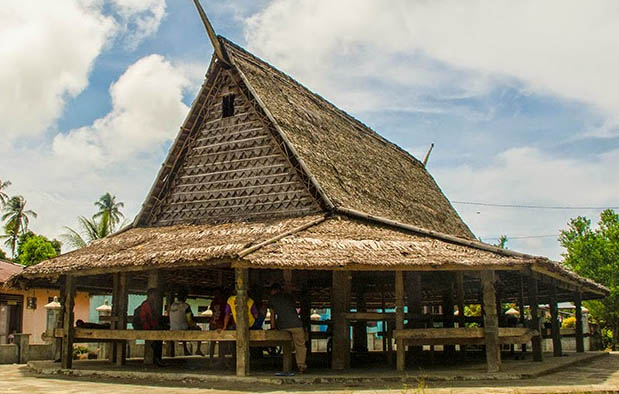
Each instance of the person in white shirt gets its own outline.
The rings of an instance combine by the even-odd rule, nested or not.
[[[193,321],[193,314],[190,307],[186,302],[187,296],[187,290],[181,290],[178,294],[175,302],[169,307],[170,330],[200,330],[200,327]],[[201,342],[198,340],[196,355],[204,356],[201,350]],[[184,354],[189,356],[190,352],[187,347],[187,343],[183,342]]]

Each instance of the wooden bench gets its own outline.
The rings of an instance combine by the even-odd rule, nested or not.
[[[483,345],[485,340],[484,328],[428,328],[426,329],[408,329],[394,330],[393,333],[394,338],[403,340],[405,345]],[[509,328],[499,327],[499,344],[521,344],[528,343],[532,337],[540,335],[537,331],[525,328]]]
[[[113,342],[133,340],[162,341],[223,341],[236,342],[236,331],[232,330],[227,330],[220,333],[216,331],[180,330],[133,330],[99,329],[74,328],[74,342]],[[283,352],[283,371],[288,372],[292,370],[292,337],[290,333],[286,331],[274,330],[249,330],[250,346],[255,347],[261,347],[282,346]],[[64,329],[58,327],[54,333],[55,337],[62,338],[64,333]]]

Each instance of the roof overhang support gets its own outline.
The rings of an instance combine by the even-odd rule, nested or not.
[[[216,58],[230,68],[230,62],[224,51],[222,46],[206,14],[199,1],[200,0],[193,0],[202,21],[204,25],[208,36],[213,46],[215,52]]]

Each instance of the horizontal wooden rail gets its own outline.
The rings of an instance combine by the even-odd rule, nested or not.
[[[209,323],[211,318],[208,316],[193,316],[193,321],[197,323]],[[119,321],[119,317],[117,316],[100,316],[99,319],[102,322],[114,322]],[[130,323],[133,319],[133,315],[128,315],[126,321]]]
[[[407,345],[441,345],[464,344],[484,344],[484,328],[429,328],[427,329],[410,329],[394,330],[393,335],[395,339],[403,339]],[[524,328],[509,328],[501,327],[499,330],[499,344],[520,344],[529,342],[532,337],[539,335],[537,331]]]
[[[99,340],[145,340],[176,341],[236,341],[236,331],[232,330],[226,330],[219,333],[216,331],[182,330],[128,330],[96,329],[76,328],[74,331],[74,338],[81,340],[92,340],[93,343]],[[292,337],[288,331],[273,330],[252,330],[250,333],[250,342],[292,342]],[[62,337],[64,332],[62,328],[55,329],[55,337]]]

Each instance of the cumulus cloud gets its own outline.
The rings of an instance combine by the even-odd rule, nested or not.
[[[507,150],[490,159],[488,165],[482,168],[474,168],[468,165],[432,169],[432,173],[450,199],[478,202],[497,202],[509,204],[520,204],[527,203],[539,206],[578,207],[617,207],[619,200],[619,173],[614,169],[619,168],[619,149],[598,155],[592,155],[585,160],[549,156],[538,149],[531,147],[522,147]],[[548,210],[469,206],[454,204],[476,235],[483,237],[496,237],[502,234],[515,237],[537,235],[557,235],[561,229],[565,229],[569,218],[581,215],[587,216],[595,222],[601,211],[594,209]],[[511,248],[547,255],[558,259],[562,251],[555,237],[515,239],[509,243]]]
[[[109,37],[114,33],[116,24],[113,19],[102,14],[101,6],[98,2],[78,1],[60,1],[48,2],[15,0],[3,2],[0,8],[0,82],[2,89],[0,96],[0,130],[4,136],[11,137],[19,135],[35,135],[46,129],[60,115],[66,100],[79,94],[88,84],[88,76],[94,61],[101,51]]]
[[[133,49],[144,39],[157,31],[166,13],[166,0],[111,0],[113,4],[126,33],[125,42],[128,48]]]
[[[71,130],[65,134],[58,134],[54,139],[52,147],[55,154],[66,160],[70,159],[79,162],[90,163],[97,166],[104,166],[111,162],[124,160],[133,155],[143,152],[152,152],[154,148],[174,137],[188,111],[188,107],[182,101],[184,90],[190,86],[190,80],[179,70],[159,55],[150,55],[139,60],[130,66],[110,88],[110,95],[112,99],[112,110],[105,116],[82,128]]]
[[[615,39],[619,34],[619,4],[611,0],[597,2],[592,4],[575,1],[474,1],[464,2],[456,0],[432,1],[393,0],[387,3],[379,0],[358,1],[354,0],[328,1],[276,0],[262,11],[248,19],[246,33],[249,46],[257,52],[340,103],[349,103],[353,110],[360,109],[358,98],[369,99],[373,105],[380,105],[381,100],[372,100],[371,83],[359,84],[360,77],[374,75],[378,79],[409,87],[434,87],[449,94],[477,94],[484,91],[493,79],[514,78],[524,82],[527,89],[584,102],[602,111],[615,123],[619,120],[619,89],[608,89],[619,84],[619,41]],[[439,67],[453,67],[454,73],[436,72]],[[342,90],[350,91],[356,98],[337,93]],[[439,63],[434,65],[426,59],[434,60]]]

